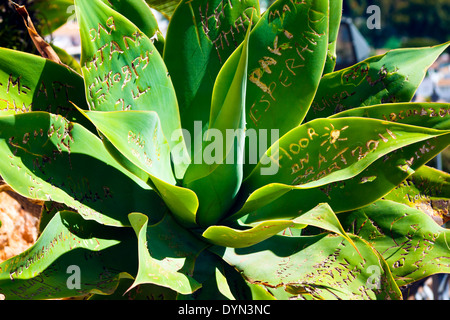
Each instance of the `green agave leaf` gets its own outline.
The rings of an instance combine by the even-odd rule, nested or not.
[[[213,244],[225,247],[238,248],[243,248],[251,246],[267,239],[275,235],[293,225],[293,222],[288,220],[273,220],[262,222],[252,228],[241,230],[232,228],[225,226],[211,226],[201,235],[206,239]]]
[[[72,69],[79,74],[82,74],[81,67],[78,61],[71,55],[68,52],[63,49],[56,46],[50,43],[51,46],[58,56],[63,64]]]
[[[313,209],[302,215],[292,220],[274,220],[264,221],[246,229],[235,229],[225,226],[211,226],[204,232],[202,236],[214,245],[219,245],[224,247],[239,248],[244,248],[254,245],[271,237],[290,227],[299,228],[304,228],[309,225],[333,232],[345,238],[357,249],[350,238],[346,233],[335,214],[329,205],[325,203],[317,206]]]
[[[274,300],[273,296],[261,285],[248,283],[237,270],[230,266],[218,256],[208,250],[203,250],[196,260],[194,271],[194,278],[198,280],[203,285],[198,290],[189,295],[178,295],[178,300]]]
[[[448,47],[449,43],[431,47],[393,50],[381,55],[369,58],[355,65],[326,75],[321,79],[320,84],[310,110],[305,118],[306,122],[318,118],[324,118],[345,110],[364,106],[368,106],[382,103],[409,102],[423,79],[427,70],[439,55]]]
[[[170,18],[173,14],[176,8],[180,2],[180,0],[145,0],[148,5],[162,13],[165,17]]]
[[[113,9],[121,14],[135,24],[146,36],[152,40],[159,53],[162,55],[164,46],[164,38],[160,30],[159,31],[158,23],[149,6],[146,1],[142,0],[102,0],[105,4],[110,6]]]
[[[248,37],[250,33],[248,28],[246,39],[227,61],[219,73],[213,94],[209,129],[205,132],[207,136],[205,140],[210,141],[214,137],[215,141],[201,149],[199,154],[194,154],[194,161],[187,170],[183,182],[183,186],[195,191],[199,199],[199,209],[197,213],[197,221],[200,226],[207,226],[213,224],[220,220],[226,211],[231,207],[238,192],[242,181],[242,166],[244,154],[245,116],[245,98],[248,51]],[[199,156],[203,160],[199,164],[196,160]],[[208,151],[212,145],[214,150]]]
[[[197,256],[193,272],[193,276],[198,282],[202,284],[200,288],[191,294],[187,295],[178,295],[178,300],[226,300],[233,299],[227,280],[224,276],[224,266],[225,262],[216,255],[206,250],[204,250]]]
[[[189,227],[194,227],[198,205],[198,199],[194,191],[175,186],[176,181],[172,173],[168,143],[162,133],[160,119],[154,111],[118,111],[110,112],[82,111],[95,125],[105,137],[104,141],[111,154],[131,172],[145,181],[158,193],[180,222]]]
[[[339,118],[337,119],[317,119],[294,129],[284,136],[273,146],[268,150],[252,173],[244,182],[245,189],[252,191],[272,183],[280,183],[305,188],[313,187],[350,178],[358,174],[377,159],[395,150],[411,144],[449,133],[449,131],[431,129],[365,118]],[[263,173],[267,167],[278,170],[271,170],[276,173],[271,175]]]
[[[369,206],[342,215],[342,223],[349,232],[353,232],[370,243],[386,260],[398,285],[402,286],[436,273],[450,273],[449,252],[450,231],[440,227],[427,215],[416,209],[390,201],[381,200]]]
[[[334,115],[328,118],[361,117],[378,119],[393,122],[413,125],[437,129],[446,130],[450,130],[450,105],[446,103],[415,103],[390,103],[356,108],[341,112]]]
[[[250,25],[250,21],[257,22],[259,15],[259,2],[255,0],[231,0],[227,1],[219,0],[192,0],[187,1],[181,1],[171,20],[167,33],[164,55],[164,60],[170,73],[176,91],[180,109],[182,127],[188,131],[192,139],[202,138],[209,125],[212,94],[217,75],[225,62],[245,38],[246,32]],[[191,154],[194,154],[194,145],[191,144]]]
[[[430,216],[438,225],[442,225],[450,220],[449,208],[450,206],[450,174],[427,166],[423,166],[382,199],[398,202],[420,210]]]
[[[247,198],[242,208],[238,208],[237,212],[226,220],[233,221],[249,214],[242,220],[249,223],[271,219],[289,219],[294,218],[311,209],[319,203],[328,203],[334,211],[338,213],[344,211],[353,210],[369,204],[381,198],[392,190],[416,170],[426,163],[448,146],[450,137],[449,133],[409,145],[391,152],[378,159],[362,171],[351,178],[339,180],[316,187],[308,188],[301,186],[289,186],[282,184],[270,184],[255,191]]]
[[[65,211],[57,213],[47,226],[34,245],[22,253],[0,264],[0,293],[5,295],[6,299],[17,300],[37,300],[81,296],[91,293],[110,294],[114,292],[118,284],[120,278],[135,273],[137,257],[133,250],[129,250],[127,246],[131,245],[132,233],[129,228],[118,228],[102,226],[93,221],[86,221],[77,213]],[[75,278],[79,276],[79,284]],[[121,259],[117,259],[120,255]]]
[[[157,21],[145,0],[101,0],[107,5],[119,12],[136,25],[143,32],[150,38],[155,41],[155,45],[160,53],[162,53],[164,44],[164,39],[158,27]],[[42,23],[39,28],[45,35],[50,34],[57,29],[68,22],[76,19],[75,7],[74,0],[58,0],[50,2],[43,0],[36,0],[31,4],[30,9],[41,18]]]
[[[130,289],[142,284],[149,283],[169,288],[182,294],[190,294],[202,286],[191,276],[193,271],[195,260],[198,254],[206,247],[206,243],[202,242],[197,239],[185,229],[177,225],[175,221],[167,214],[163,220],[157,224],[152,226],[148,226],[148,217],[139,213],[131,213],[129,218],[138,238],[139,254],[139,269],[135,281]]]
[[[244,279],[241,273],[221,259],[223,267],[223,273],[219,275],[221,279],[226,281],[229,292],[233,299],[234,300],[273,300],[275,299],[271,293],[263,286],[255,283],[251,283]]]
[[[244,170],[245,177],[250,173],[262,154],[258,152],[256,161],[252,145],[257,145],[256,150],[265,150],[281,136],[301,123],[309,108],[316,92],[323,70],[327,54],[328,40],[328,0],[308,0],[296,2],[285,0],[279,0],[269,7],[252,31],[249,44],[248,83],[246,101],[247,132],[257,131],[259,136],[264,131],[266,136],[262,136],[255,142],[248,142]]]
[[[99,301],[110,300],[114,301],[123,300],[174,300],[177,298],[177,292],[167,288],[151,284],[143,284],[136,287],[131,290],[127,289],[134,283],[133,279],[122,278],[117,288],[114,293],[109,295],[99,294],[95,294],[89,297],[88,300]]]
[[[155,111],[129,111],[114,111],[110,112],[84,111],[86,115],[94,124],[101,133],[130,161],[152,176],[173,185],[176,183],[171,167],[170,152],[168,143],[162,132],[160,119]]]
[[[327,203],[323,203],[318,205],[313,209],[293,220],[294,223],[302,228],[306,226],[312,226],[317,227],[324,230],[330,231],[339,235],[348,241],[356,250],[359,253],[358,249],[350,237],[345,231],[342,226],[333,210]]]
[[[46,111],[62,115],[71,121],[76,121],[83,124],[88,123],[80,113],[73,106],[71,102],[76,103],[82,108],[87,107],[84,91],[84,86],[82,77],[75,72],[56,63],[38,56],[22,52],[1,48],[0,49],[0,115],[4,115],[22,113],[32,111]]]
[[[328,41],[328,51],[325,65],[324,70],[324,74],[333,72],[336,64],[336,49],[337,41],[342,15],[343,4],[343,0],[330,0],[329,7],[329,18]]]
[[[167,210],[159,196],[145,184],[127,171],[109,155],[99,138],[77,123],[72,123],[61,117],[43,112],[31,112],[12,116],[0,116],[0,153],[3,160],[0,164],[0,175],[14,190],[25,197],[45,201],[53,201],[62,203],[79,212],[85,219],[98,221],[103,224],[119,226],[129,224],[127,215],[131,210],[138,209],[157,219]]]
[[[372,247],[360,238],[353,236],[351,238],[364,258],[360,257],[348,241],[338,236],[321,234],[317,236],[299,237],[276,236],[248,248],[226,248],[216,247],[212,249],[227,262],[241,272],[248,282],[264,285],[269,288],[282,288],[293,295],[300,295],[307,294],[319,299],[401,299],[401,294],[391,275],[388,267],[385,262]],[[268,265],[267,261],[272,261]]]
[[[322,74],[325,61],[328,42],[328,1],[304,1],[296,3],[285,1],[277,1],[267,10],[253,29],[250,40],[249,49],[249,83],[247,91],[247,108],[248,128],[267,129],[279,129],[282,135],[300,123],[307,111],[312,101]]]
[[[134,110],[155,111],[160,118],[163,132],[167,139],[171,150],[185,149],[181,128],[177,100],[173,86],[163,61],[152,42],[137,26],[99,0],[89,1],[75,1],[80,29],[82,44],[82,57],[81,61],[89,106],[91,111],[115,111]],[[182,178],[189,160],[175,162],[175,173],[177,178]],[[187,157],[187,151],[183,155]]]
[[[432,198],[439,197],[446,198],[450,198],[450,174],[446,172],[427,166],[422,166],[410,177],[409,181],[413,183],[415,188],[420,192],[428,195]]]

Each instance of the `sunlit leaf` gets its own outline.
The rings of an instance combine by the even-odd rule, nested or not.
[[[398,285],[404,285],[421,279],[427,276],[438,273],[448,273],[450,269],[449,256],[450,231],[439,226],[429,217],[419,210],[391,201],[379,201],[371,205],[360,209],[354,212],[342,214],[342,223],[347,230],[356,234],[370,243],[386,260]]]
[[[394,281],[387,265],[377,252],[364,241],[357,237],[351,237],[364,258],[361,258],[353,247],[340,236],[320,235],[319,236],[299,237],[275,236],[254,246],[239,249],[215,247],[214,251],[226,261],[240,271],[249,282],[262,284],[270,289],[281,288],[289,292],[291,297],[309,295],[317,299],[397,299],[401,296],[400,291]],[[271,261],[270,265],[266,261]]]
[[[138,213],[129,214],[129,218],[138,238],[139,264],[139,270],[135,281],[130,289],[140,284],[149,283],[158,285],[170,288],[182,294],[189,294],[197,290],[201,285],[189,275],[193,270],[195,258],[206,245],[194,237],[187,231],[176,224],[168,215],[159,223],[152,226],[148,226],[148,220],[146,216]],[[151,246],[150,251],[147,247]]]
[[[354,108],[384,103],[409,102],[424,78],[427,70],[436,59],[450,44],[447,43],[433,47],[406,49],[399,49],[390,51],[385,54],[371,57],[355,65],[326,75],[322,78],[310,110],[305,120],[306,121],[322,117],[327,117],[342,111]]]
[[[442,225],[450,220],[450,174],[427,166],[423,166],[397,187],[384,197],[384,199],[401,203],[420,210],[430,216],[438,225]]]
[[[89,106],[91,111],[113,111],[136,110],[155,111],[160,119],[163,133],[167,140],[171,149],[184,149],[184,143],[181,131],[180,117],[178,111],[178,105],[173,86],[163,61],[152,42],[137,26],[99,0],[92,1],[75,1],[80,29],[82,45],[82,55],[81,62]],[[186,168],[187,161],[178,161],[175,165],[175,173],[177,178],[181,178]]]

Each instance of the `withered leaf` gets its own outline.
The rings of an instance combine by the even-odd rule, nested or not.
[[[37,32],[25,6],[17,4],[11,1],[15,8],[17,12],[21,15],[28,30],[30,36],[34,44],[41,55],[41,56],[45,58],[53,61],[59,64],[63,64],[62,63],[59,57],[53,49]]]

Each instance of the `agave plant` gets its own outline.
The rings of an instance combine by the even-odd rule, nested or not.
[[[74,0],[82,43],[81,73],[42,57],[0,48],[0,175],[15,192],[43,203],[39,238],[30,249],[0,264],[0,292],[8,299],[42,299],[62,297],[156,299],[402,299],[400,287],[436,273],[450,273],[449,231],[441,226],[448,219],[449,175],[425,165],[450,143],[449,104],[410,103],[428,68],[449,45],[390,51],[335,72],[337,36],[341,17],[341,0],[278,0],[261,15],[258,0],[182,0],[171,17],[166,38],[162,36],[147,2],[126,0]]]

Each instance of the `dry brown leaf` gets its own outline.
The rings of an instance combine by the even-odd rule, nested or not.
[[[25,7],[26,6],[19,5],[11,1],[11,2],[15,7],[16,11],[21,15],[28,30],[30,36],[34,44],[41,55],[41,56],[45,58],[53,61],[59,64],[63,64],[62,63],[59,57],[50,45],[40,36],[36,30],[32,21]]]

